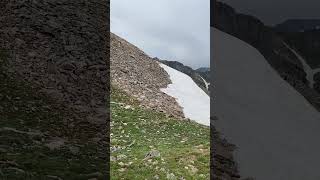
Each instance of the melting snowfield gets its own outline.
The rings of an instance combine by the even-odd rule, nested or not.
[[[185,117],[195,121],[198,123],[208,126],[210,126],[210,99],[208,95],[193,81],[191,77],[164,64],[160,63],[160,66],[169,74],[172,84],[169,84],[167,88],[160,90],[165,93],[175,98],[180,106],[182,106]]]
[[[252,176],[259,180],[320,180],[320,174],[319,168],[320,160],[320,117],[318,112],[293,88],[278,75],[271,67],[264,58],[257,50],[246,43],[214,28],[211,28],[211,40],[213,43],[212,50],[214,67],[215,97],[213,104],[213,112],[219,118],[215,123],[217,128],[229,141],[237,146],[236,159],[239,164],[240,174],[244,177]]]

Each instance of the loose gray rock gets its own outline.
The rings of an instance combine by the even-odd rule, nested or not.
[[[169,172],[166,177],[168,180],[176,180],[177,179],[175,175],[172,173],[169,174]]]
[[[152,159],[153,158],[160,157],[160,152],[157,150],[153,150],[149,152],[145,155],[144,161],[145,160]]]

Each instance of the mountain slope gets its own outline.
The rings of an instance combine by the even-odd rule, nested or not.
[[[111,33],[110,37],[111,43],[111,56],[110,58],[111,64],[110,68],[111,72],[111,82],[119,87],[122,90],[131,96],[135,97],[141,104],[142,106],[159,111],[178,118],[184,118],[183,111],[174,98],[160,91],[161,88],[166,88],[171,82],[169,76],[164,69],[159,66],[158,62],[151,58],[138,48],[121,38],[112,33]]]
[[[206,68],[202,67],[204,68],[199,68],[194,71],[198,72],[207,82],[210,82],[211,77],[210,76],[210,68]]]
[[[195,179],[204,180],[209,178],[210,134],[210,128],[191,121],[183,121],[173,118],[169,118],[165,114],[148,109],[139,107],[139,103],[136,99],[117,88],[113,86],[111,96],[111,113],[112,117],[111,130],[111,174],[112,179],[184,179],[188,180]],[[155,155],[148,158],[147,154],[153,152],[158,152]]]
[[[192,78],[185,74],[170,67],[163,64],[160,64],[161,67],[164,68],[169,75],[172,83],[166,88],[160,89],[164,92],[171,96],[176,98],[176,100],[181,107],[183,107],[184,116],[199,123],[210,127],[210,99],[208,95],[194,82]]]
[[[265,25],[257,18],[249,15],[241,14],[235,11],[235,9],[224,3],[214,1],[216,2],[211,4],[215,9],[211,24],[214,27],[233,36],[238,38],[256,48],[264,57],[267,62],[275,69],[278,74],[300,93],[320,112],[320,101],[318,101],[320,94],[315,89],[319,88],[317,83],[314,89],[309,86],[310,82],[306,78],[307,75],[299,58],[291,49],[298,49],[300,48],[294,48],[296,44],[294,44],[276,31],[274,27],[269,27]],[[285,44],[286,42],[292,48],[290,49]],[[306,59],[308,64],[311,59]],[[316,51],[312,50],[312,55]],[[304,57],[307,55],[303,53]]]
[[[214,113],[219,118],[216,122],[217,129],[232,143],[238,147],[236,158],[239,163],[240,173],[243,177],[252,176],[260,180],[281,180],[285,179],[296,180],[304,179],[313,180],[319,179],[320,175],[317,170],[320,159],[318,153],[320,150],[320,144],[318,143],[320,120],[320,115],[300,94],[278,75],[274,69],[269,65],[265,59],[255,48],[240,40],[214,28],[211,29],[214,52],[213,59],[215,69],[214,74],[215,90]]]
[[[160,63],[161,61],[156,58],[152,58],[147,55],[141,50],[123,39],[111,33],[111,75],[112,83],[125,92],[139,101],[141,106],[158,111],[177,118],[188,118],[196,121],[202,124],[209,125],[209,110],[210,106],[209,101],[209,96],[203,92],[191,78],[185,74]],[[197,97],[197,107],[190,106],[195,102],[190,101],[190,97]],[[187,88],[180,83],[186,83],[190,89],[185,89]],[[187,69],[196,74],[191,68],[187,68]],[[205,84],[201,77],[198,78]]]
[[[151,58],[138,48],[117,36],[111,33],[111,76],[112,80],[111,107],[112,122],[111,125],[111,172],[113,179],[209,179],[210,144],[209,113],[209,96],[202,91],[189,76],[165,65]],[[197,97],[199,104],[195,104],[190,97]]]
[[[208,94],[209,94],[209,91],[210,87],[208,84],[208,82],[210,82],[208,77],[209,77],[206,70],[204,69],[200,69],[200,71],[194,70],[190,67],[183,64],[177,61],[173,61],[161,60],[157,58],[153,58],[156,60],[170,67],[190,76],[197,85],[204,91]]]

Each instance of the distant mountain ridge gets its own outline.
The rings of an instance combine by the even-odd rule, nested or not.
[[[210,68],[208,67],[203,67],[196,69],[196,71],[201,72],[205,72],[210,71]]]
[[[275,26],[275,28],[277,31],[286,32],[301,32],[320,29],[320,19],[289,19]]]

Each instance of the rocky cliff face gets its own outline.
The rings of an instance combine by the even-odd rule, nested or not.
[[[238,38],[258,49],[272,67],[277,71],[280,76],[284,79],[306,98],[313,106],[320,110],[320,103],[316,101],[320,96],[314,89],[310,88],[309,83],[306,78],[306,73],[304,72],[302,64],[296,55],[286,47],[287,40],[281,36],[271,27],[266,26],[258,19],[252,16],[237,13],[234,9],[226,4],[219,2],[214,2],[215,10],[215,15],[211,23],[214,27]]]
[[[219,2],[215,2],[214,6],[215,6],[215,15],[212,19],[212,25],[218,29],[229,34],[234,36],[250,44],[258,49],[262,51],[265,56],[269,56],[272,52],[272,40],[273,34],[271,30],[267,27],[259,20],[252,16],[237,13],[234,9],[226,4]]]
[[[220,2],[216,2],[215,7],[215,14],[213,22],[213,26],[220,30],[236,37],[246,42],[254,47],[260,51],[265,57],[269,57],[277,55],[274,51],[274,49],[279,50],[280,48],[282,54],[287,55],[292,55],[288,52],[284,52],[287,51],[283,44],[281,39],[273,32],[272,28],[264,25],[261,21],[256,18],[252,16],[237,13],[234,9],[226,4]],[[267,58],[271,65],[275,66],[278,70],[280,67],[280,61],[286,64],[291,64],[289,65],[294,66],[298,69],[293,69],[290,71],[294,71],[300,74],[304,74],[301,68],[301,64],[295,57],[286,59],[279,55],[278,58],[280,60],[273,60],[273,58]],[[299,78],[303,80],[303,75]]]
[[[1,17],[0,22],[0,49],[9,56],[8,67],[13,74],[39,88],[40,92],[43,92],[77,113],[74,114],[76,119],[89,122],[95,124],[105,125],[108,115],[106,111],[106,101],[105,97],[108,85],[108,74],[107,67],[108,59],[106,47],[107,47],[109,26],[108,19],[108,0],[80,1],[69,0],[19,1],[7,0],[0,2],[0,13]]]
[[[166,71],[159,66],[158,62],[154,60],[139,49],[133,45],[121,38],[111,33],[111,67],[110,65],[111,73],[111,79],[113,84],[135,98],[145,107],[159,111],[164,112],[169,115],[180,118],[184,118],[183,112],[181,108],[177,103],[175,99],[160,91],[161,88],[165,88],[171,83],[170,78]]]

